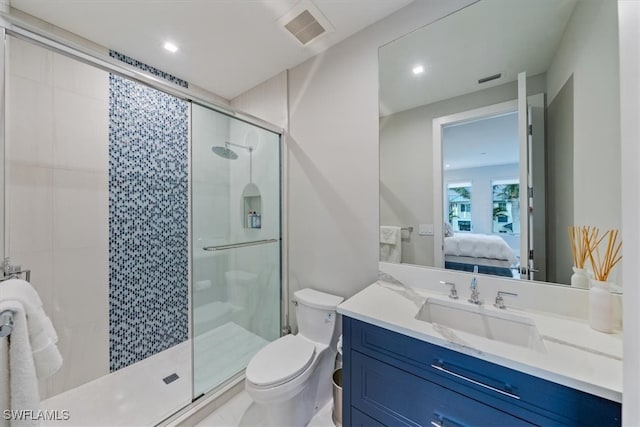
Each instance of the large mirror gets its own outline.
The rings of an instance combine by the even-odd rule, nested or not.
[[[404,263],[484,273],[570,285],[573,263],[568,227],[594,225],[602,231],[621,228],[618,29],[617,2],[609,0],[482,0],[379,48],[380,100],[380,261]],[[619,264],[608,279],[621,285]]]

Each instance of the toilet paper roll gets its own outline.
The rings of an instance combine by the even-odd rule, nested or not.
[[[208,289],[212,287],[212,284],[210,280],[200,280],[202,281],[197,281],[195,284],[195,290],[199,291],[202,290]]]

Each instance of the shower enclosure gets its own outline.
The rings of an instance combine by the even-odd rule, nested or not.
[[[204,395],[239,381],[251,357],[268,342],[279,337],[281,329],[281,135],[269,124],[198,99],[186,89],[188,83],[118,53],[110,52],[110,59],[78,51],[52,35],[43,38],[17,24],[0,21],[4,42],[0,43],[0,93],[5,109],[0,111],[4,134],[0,140],[1,192],[7,202],[0,206],[2,249],[12,262],[31,270],[31,281],[58,333],[64,365],[55,375],[39,382],[43,410],[69,410],[71,419],[64,425],[155,425]]]
[[[280,138],[277,134],[195,104],[192,107],[192,279],[194,286],[192,297],[193,327],[193,378],[194,397],[205,393],[243,370],[253,355],[267,343],[280,336]]]

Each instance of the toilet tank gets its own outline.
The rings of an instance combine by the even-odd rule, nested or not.
[[[308,339],[320,343],[330,345],[336,324],[336,307],[343,301],[342,297],[322,292],[307,288],[294,292],[294,298],[297,303],[296,308],[296,314],[298,325],[299,333]]]

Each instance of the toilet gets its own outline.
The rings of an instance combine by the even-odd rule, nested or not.
[[[330,401],[331,395],[331,377],[337,352],[336,347],[340,328],[336,326],[336,307],[344,300],[340,297],[310,289],[303,289],[294,293],[294,301],[299,330],[298,334],[283,336],[264,347],[249,362],[246,371],[245,389],[256,404],[263,408],[265,425],[283,427],[301,427],[306,425],[317,411]]]

